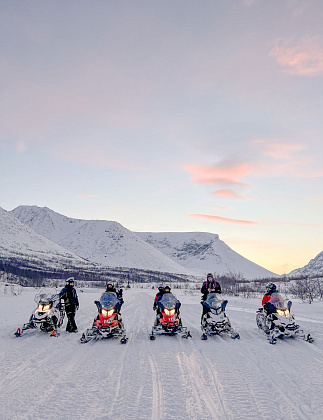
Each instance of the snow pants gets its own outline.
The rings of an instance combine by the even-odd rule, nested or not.
[[[66,330],[68,332],[73,332],[77,331],[77,327],[75,321],[76,307],[73,305],[69,306],[66,306],[65,309],[68,321],[67,323]]]

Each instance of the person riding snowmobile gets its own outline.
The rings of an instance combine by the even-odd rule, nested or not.
[[[120,313],[120,311],[121,307],[124,302],[123,297],[123,289],[121,288],[118,290],[116,290],[116,289],[112,283],[107,283],[106,286],[106,292],[109,292],[116,293],[118,300],[119,298],[120,304],[117,309],[118,313]]]
[[[165,292],[165,290],[163,286],[159,286],[158,289],[158,291],[155,297],[153,306],[153,310],[156,310],[157,308],[157,301],[159,301],[162,297]],[[169,287],[167,286],[166,286],[167,288]]]
[[[157,310],[156,317],[155,325],[159,324],[158,323],[158,317],[159,319],[162,315],[162,308],[160,304],[159,303],[164,295],[164,294],[171,293],[171,289],[170,286],[165,286],[164,288],[162,287],[158,287],[159,291],[156,295],[154,302],[153,309],[156,310]],[[181,305],[181,304],[179,301],[176,303],[175,310],[178,311],[178,315],[179,313],[179,309]]]
[[[79,306],[78,296],[74,287],[74,278],[72,277],[66,280],[66,284],[59,294],[60,299],[63,299],[65,303],[65,311],[67,316],[68,322],[67,321],[66,331],[71,333],[73,332],[77,332],[77,327],[75,322],[75,318],[76,310],[78,310]]]
[[[206,307],[203,303],[206,299],[208,294],[212,292],[219,293],[220,295],[221,291],[221,287],[219,283],[215,280],[212,274],[213,273],[208,273],[207,278],[207,279],[203,284],[201,288],[202,297],[201,298],[201,302],[203,309],[201,320],[203,318],[204,314],[206,314],[208,311]]]
[[[278,291],[275,284],[273,283],[268,283],[266,286],[266,292],[262,300],[262,305],[267,314],[267,315],[271,313],[275,312],[276,308],[269,302],[273,293],[278,293]]]

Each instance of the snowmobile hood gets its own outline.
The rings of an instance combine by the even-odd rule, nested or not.
[[[213,309],[217,309],[221,307],[222,303],[222,298],[221,301],[218,297],[218,294],[214,292],[212,292],[208,294],[206,299],[205,302],[209,307]]]
[[[100,303],[102,308],[106,310],[108,310],[114,308],[119,302],[119,300],[115,292],[105,292],[101,295],[100,299]]]
[[[268,302],[272,304],[277,309],[283,310],[288,309],[289,309],[290,305],[286,305],[286,304],[282,296],[278,293],[272,293],[272,294],[269,301]]]
[[[56,289],[52,288],[45,288],[41,290],[40,293],[36,294],[34,300],[37,304],[40,303],[49,303],[54,301],[59,298],[58,297]]]
[[[173,309],[178,301],[178,299],[171,293],[164,293],[160,301],[164,308],[169,309]]]

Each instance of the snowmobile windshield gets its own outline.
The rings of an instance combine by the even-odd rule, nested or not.
[[[205,301],[209,307],[213,309],[218,309],[220,306],[221,308],[222,300],[219,300],[218,297],[217,293],[212,292],[208,294],[206,299]]]
[[[278,293],[273,293],[270,298],[269,303],[273,304],[274,305],[276,309],[285,310],[287,307],[282,296]]]
[[[38,304],[39,303],[47,303],[52,302],[58,299],[58,297],[57,292],[55,288],[43,288],[39,293],[35,295],[34,301]]]
[[[176,304],[178,301],[176,297],[171,293],[164,293],[160,301],[163,306],[167,309],[171,309],[175,308]]]
[[[105,292],[101,295],[100,302],[103,309],[108,310],[113,308],[119,303],[119,299],[117,297],[116,293],[112,292]]]

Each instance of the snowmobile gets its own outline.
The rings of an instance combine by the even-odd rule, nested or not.
[[[231,327],[230,321],[225,312],[225,309],[228,302],[227,300],[220,300],[217,293],[212,292],[207,295],[206,300],[201,302],[205,308],[207,312],[202,315],[201,324],[202,334],[201,339],[206,340],[210,336],[215,335],[219,335],[223,333],[229,333],[232,339],[240,339],[240,335]]]
[[[38,328],[42,331],[51,333],[51,336],[59,336],[58,328],[62,325],[64,318],[65,313],[64,311],[64,307],[60,300],[59,296],[54,288],[44,288],[36,295],[34,299],[37,305],[29,320],[29,322],[25,324],[15,332],[15,336],[18,337],[22,335],[26,330],[34,330]]]
[[[183,327],[181,319],[179,312],[180,303],[175,296],[171,293],[164,293],[160,301],[158,301],[157,305],[159,309],[154,326],[152,327],[152,331],[150,335],[150,340],[155,340],[155,334],[161,334],[174,335],[178,333],[182,335],[183,338],[191,337],[190,331],[187,330],[187,327]]]
[[[256,320],[258,328],[263,330],[267,334],[269,343],[274,344],[277,342],[277,338],[291,337],[294,338],[299,337],[309,342],[313,342],[314,341],[310,334],[305,334],[298,324],[296,324],[294,316],[290,314],[292,302],[288,301],[286,305],[282,296],[278,293],[272,293],[270,300],[264,304],[264,308],[258,308],[256,316]]]
[[[128,341],[123,323],[122,318],[119,312],[120,311],[121,303],[115,292],[104,292],[101,296],[100,300],[94,302],[98,309],[98,316],[94,320],[92,328],[86,330],[80,339],[81,343],[87,343],[93,339],[114,338],[121,338],[120,342],[124,344]]]

